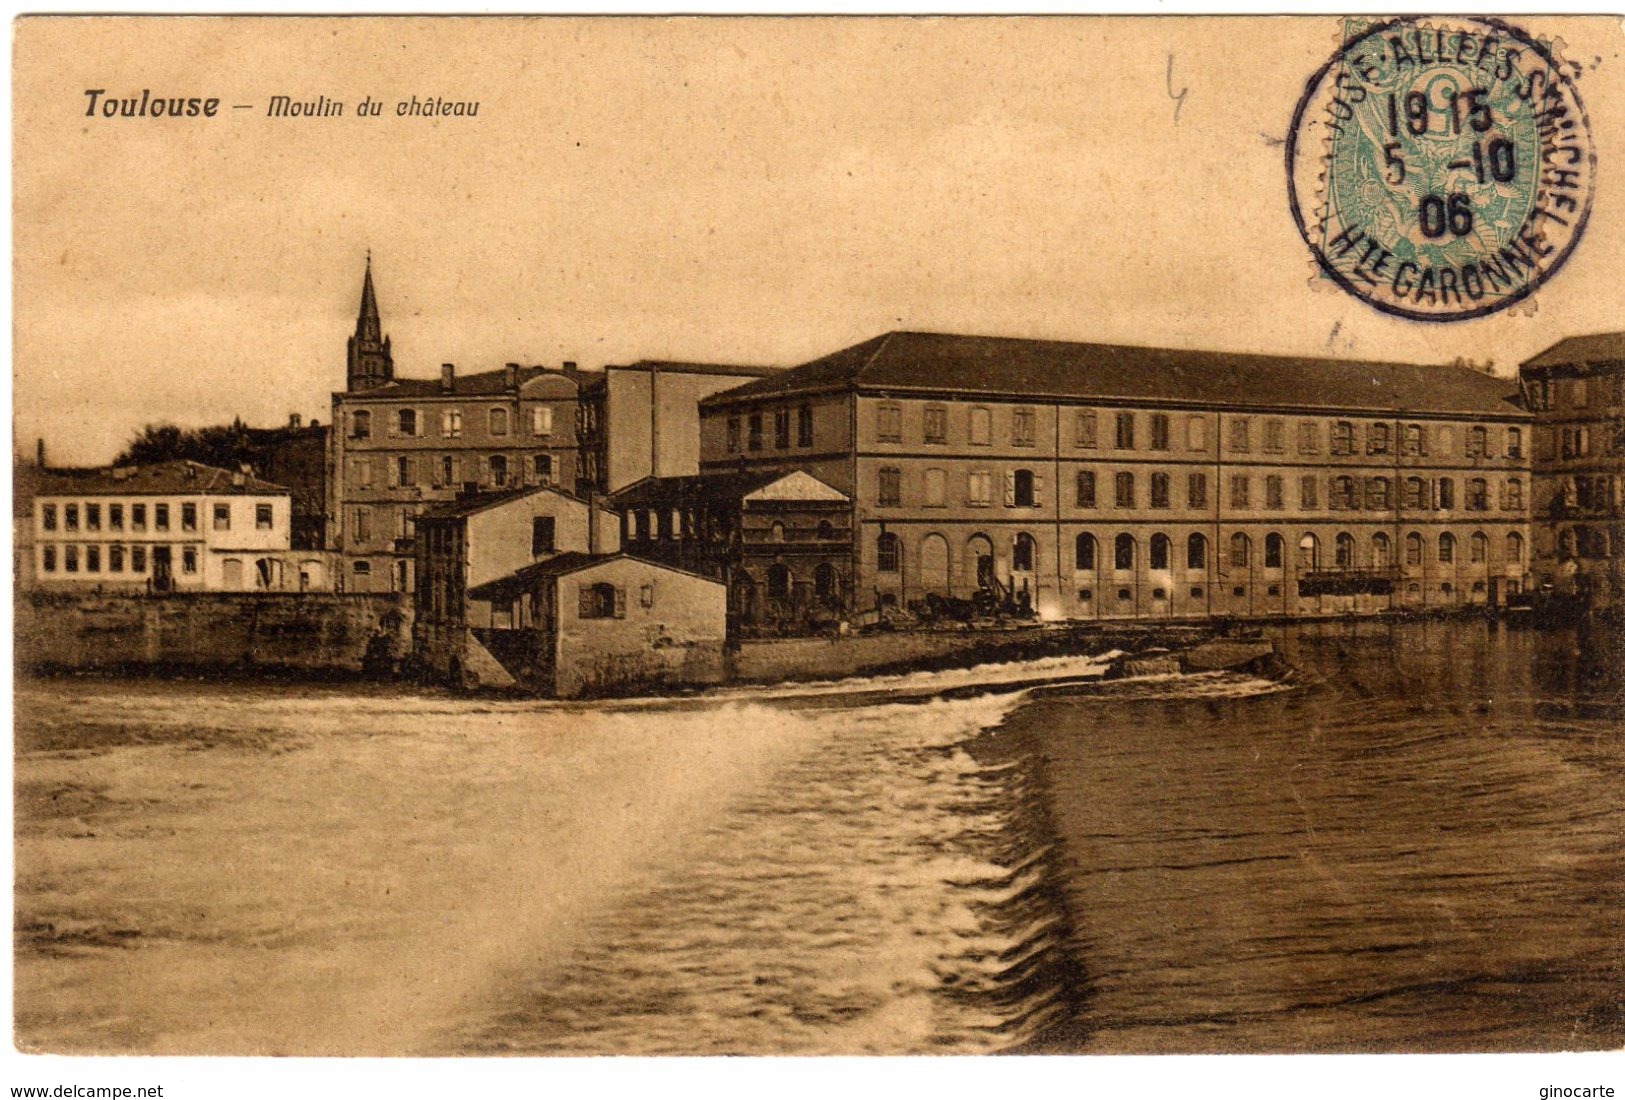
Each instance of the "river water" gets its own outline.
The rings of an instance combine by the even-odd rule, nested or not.
[[[1276,638],[1306,676],[1288,685],[1234,674],[1038,688],[1019,685],[1088,675],[1099,665],[1082,658],[822,686],[735,690],[689,701],[585,705],[484,701],[360,688],[86,681],[22,681],[17,696],[17,1038],[23,1049],[150,1053],[605,1054],[1293,1051],[1617,1048],[1625,1038],[1621,713],[1617,682],[1586,676],[1571,636],[1439,622],[1290,628]]]

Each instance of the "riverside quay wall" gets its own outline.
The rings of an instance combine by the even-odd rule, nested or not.
[[[69,595],[20,593],[15,604],[15,651],[18,667],[43,671],[130,671],[143,669],[217,673],[250,671],[311,675],[392,674],[410,652],[410,605],[396,594],[299,594]]]

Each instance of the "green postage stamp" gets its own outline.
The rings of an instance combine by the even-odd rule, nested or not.
[[[1581,68],[1562,61],[1551,45],[1497,19],[1407,17],[1368,25],[1348,24],[1344,45],[1309,81],[1295,112],[1286,145],[1290,201],[1294,217],[1322,275],[1382,312],[1424,321],[1446,321],[1485,316],[1522,300],[1558,271],[1582,238],[1591,206],[1596,166],[1589,124],[1574,84]]]

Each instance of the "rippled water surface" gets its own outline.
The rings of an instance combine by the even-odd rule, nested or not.
[[[588,706],[487,702],[369,689],[60,681],[23,683],[17,696],[17,1027],[25,1049],[229,1053],[838,1053],[1618,1047],[1621,1041],[1621,807],[1617,701],[1576,672],[1568,638],[1458,624],[1298,630],[1281,643],[1315,681],[1290,687],[1233,674],[1032,689],[1095,671],[1086,659],[828,685],[730,691],[695,701]],[[978,683],[993,694],[940,699]]]

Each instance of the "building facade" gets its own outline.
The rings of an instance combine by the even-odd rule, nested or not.
[[[802,469],[852,498],[850,572],[855,611],[982,595],[1049,619],[1154,619],[1338,614],[1496,604],[1524,588],[1527,565],[1530,416],[1515,403],[1516,384],[1460,368],[1346,362],[904,332],[885,335],[701,403],[701,471]]]
[[[721,580],[728,586],[730,620],[738,632],[803,631],[843,619],[850,609],[851,501],[848,496],[801,470],[644,479],[611,496],[611,504],[621,513],[621,541],[629,553]]]
[[[576,426],[578,445],[578,492],[614,492],[644,478],[695,475],[699,470],[699,401],[749,380],[773,375],[777,368],[643,360],[629,365],[606,365],[602,371],[582,376]]]
[[[470,487],[486,490],[576,483],[575,417],[578,384],[572,363],[559,370],[509,363],[502,369],[460,376],[453,364],[443,364],[438,380],[396,378],[389,341],[381,335],[369,262],[355,333],[350,339],[347,390],[333,394],[327,468],[328,538],[346,560],[342,584],[347,591],[412,591],[416,517],[433,503],[450,501]]]
[[[1526,402],[1535,415],[1532,511],[1533,570],[1543,591],[1579,598],[1594,606],[1618,606],[1625,593],[1625,556],[1621,550],[1625,512],[1625,332],[1568,338],[1522,365],[1520,375]]]
[[[237,592],[322,590],[331,588],[330,558],[321,552],[291,550],[291,503],[288,490],[249,476],[188,461],[56,475],[43,471],[35,477],[31,531],[35,587],[55,591]]]

